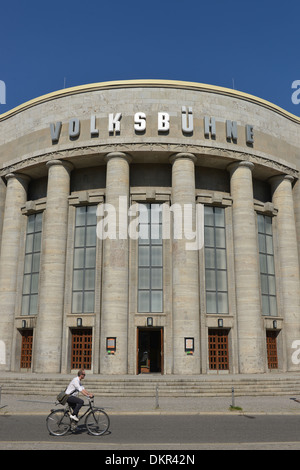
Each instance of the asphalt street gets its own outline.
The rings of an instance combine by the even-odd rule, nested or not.
[[[53,449],[69,450],[74,449],[89,449],[106,451],[119,450],[185,450],[238,449],[253,449],[273,450],[300,449],[300,415],[247,415],[243,414],[225,415],[129,415],[112,415],[110,428],[105,435],[98,437],[89,435],[84,425],[80,423],[75,434],[71,433],[62,437],[51,437],[46,428],[46,415],[7,415],[0,415],[0,450],[30,449],[34,450]]]

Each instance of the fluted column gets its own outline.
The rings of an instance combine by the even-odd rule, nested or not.
[[[114,208],[116,217],[116,226],[115,239],[106,238],[103,242],[103,272],[102,295],[101,330],[100,363],[100,373],[105,374],[126,374],[128,369],[128,295],[129,285],[128,271],[129,267],[128,262],[129,258],[128,251],[128,234],[127,230],[129,199],[129,163],[131,158],[125,154],[120,152],[112,152],[107,155],[106,185],[105,202]],[[114,355],[109,355],[106,350],[106,337],[116,337],[116,351]]]
[[[68,212],[68,198],[70,190],[70,172],[73,166],[68,162],[57,160],[47,162],[48,174],[47,199],[43,227],[39,298],[39,308],[34,347],[34,357],[33,366],[35,372],[54,373],[60,372],[61,366],[61,350],[65,280],[66,251]]]
[[[295,350],[292,346],[294,341],[300,339],[300,292],[299,269],[299,262],[295,220],[292,187],[293,177],[288,175],[280,175],[271,178],[270,180],[273,192],[273,202],[278,210],[276,221],[278,240],[278,249],[280,269],[279,277],[280,281],[281,291],[280,299],[284,318],[285,341],[287,350],[287,366],[289,371],[299,370],[299,364],[293,363],[292,357]]]
[[[237,313],[239,356],[239,363],[240,373],[259,373],[265,371],[265,345],[266,341],[261,312],[259,265],[256,217],[253,200],[252,170],[255,165],[250,162],[239,162],[228,166],[231,174],[231,193],[233,200],[233,231]]]
[[[186,237],[183,229],[182,238],[178,239],[173,238],[172,253],[173,279],[172,309],[173,315],[173,359],[174,363],[173,370],[174,374],[200,374],[200,323],[199,300],[198,250],[187,250],[187,245],[191,243]],[[192,209],[193,219],[193,230],[195,230],[196,211],[195,198],[195,164],[196,158],[193,154],[185,153],[179,153],[171,157],[172,169],[172,205],[177,204],[181,209],[183,213],[189,205]],[[195,349],[193,355],[187,355],[184,349],[184,338],[194,338],[194,345]]]
[[[21,228],[22,219],[21,208],[26,202],[27,198],[27,191],[28,183],[30,178],[24,175],[16,174],[9,174],[6,176],[7,184],[2,236],[0,266],[0,329],[1,355],[0,368],[3,370],[12,370],[11,357],[11,353],[16,297],[17,273],[19,257],[19,252]],[[5,349],[5,358],[2,350]]]

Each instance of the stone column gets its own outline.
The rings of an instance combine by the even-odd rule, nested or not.
[[[183,229],[182,238],[176,240],[173,236],[172,251],[173,281],[172,303],[173,319],[173,374],[200,374],[200,322],[199,299],[198,250],[188,250],[187,246],[191,244],[191,240],[186,239]],[[172,169],[172,207],[175,203],[182,209],[182,215],[188,206],[192,208],[193,222],[193,230],[195,230],[196,211],[195,196],[195,164],[196,158],[193,154],[187,153],[179,153],[171,157]],[[185,338],[194,338],[194,345],[195,349],[193,355],[187,355],[184,348],[184,344]]]
[[[42,250],[40,274],[39,303],[36,332],[34,340],[34,358],[33,363],[34,371],[40,373],[58,373],[61,369],[61,350],[65,281],[66,250],[68,213],[68,198],[70,190],[70,172],[73,166],[68,162],[57,160],[47,162],[48,172],[47,201],[43,224],[42,241]]]
[[[13,333],[15,309],[18,264],[20,255],[19,250],[22,220],[21,207],[25,205],[27,198],[27,192],[29,177],[24,175],[16,174],[9,174],[6,176],[7,184],[5,206],[2,236],[0,266],[0,337],[0,369],[5,370],[13,370],[11,362]]]
[[[287,367],[289,371],[299,371],[299,364],[293,362],[292,356],[296,346],[292,347],[294,341],[300,341],[300,292],[299,269],[299,261],[293,199],[292,188],[293,177],[288,175],[273,176],[270,180],[273,193],[273,202],[278,211],[276,219],[278,246],[279,263],[280,267],[279,278],[281,290],[280,300],[284,319],[285,341],[287,354]],[[299,343],[296,345],[299,350]]]
[[[233,233],[237,314],[239,369],[240,373],[260,373],[265,371],[266,358],[265,353],[265,346],[266,340],[261,311],[260,288],[260,274],[258,248],[258,241],[256,217],[253,200],[252,170],[255,165],[246,161],[232,164],[228,167],[231,174],[231,193],[233,200],[232,210],[233,214]]]
[[[128,366],[128,302],[129,280],[128,271],[129,267],[128,242],[128,230],[129,184],[129,167],[130,157],[123,153],[119,152],[111,152],[106,157],[107,164],[106,177],[106,191],[105,202],[114,208],[116,217],[116,224],[115,239],[109,238],[104,239],[103,244],[103,271],[102,294],[101,331],[100,360],[100,374],[127,374]],[[106,337],[116,337],[116,351],[114,355],[108,355],[106,349]]]

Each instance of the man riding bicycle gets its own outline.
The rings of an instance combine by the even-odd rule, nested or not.
[[[67,402],[73,410],[73,415],[70,416],[71,419],[77,422],[79,421],[78,417],[78,413],[84,403],[84,401],[78,397],[79,391],[85,396],[92,399],[94,395],[86,391],[84,387],[81,384],[81,380],[85,379],[85,369],[80,369],[77,376],[70,382],[65,392],[68,395],[70,395],[67,400]]]

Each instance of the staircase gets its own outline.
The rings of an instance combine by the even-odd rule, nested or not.
[[[233,387],[235,396],[267,396],[300,395],[300,374],[280,374],[272,374],[248,375],[223,375],[178,376],[163,376],[154,374],[149,376],[109,376],[93,375],[87,376],[83,383],[85,387],[99,397],[150,397],[155,395],[157,390],[160,397],[224,397],[231,396]],[[56,395],[65,388],[74,375],[49,375],[29,374],[0,373],[0,386],[3,394],[22,395]]]

